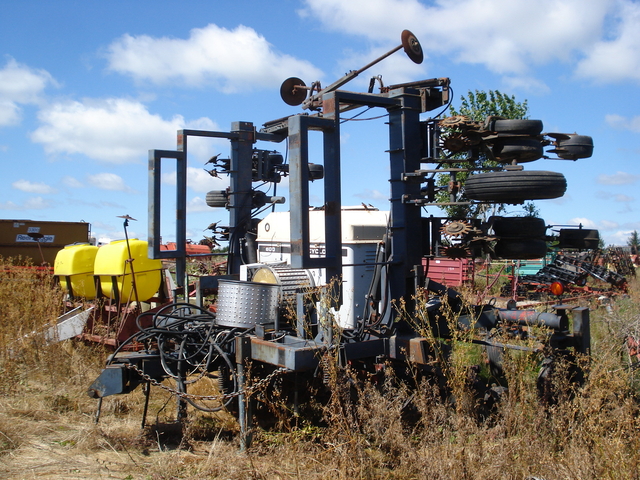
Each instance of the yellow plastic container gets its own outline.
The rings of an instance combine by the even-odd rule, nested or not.
[[[73,297],[83,297],[87,299],[93,299],[96,295],[96,288],[94,278],[94,263],[99,247],[85,243],[67,245],[58,252],[55,258],[54,267],[54,275],[58,276],[62,288],[68,291],[70,285]]]
[[[161,283],[162,261],[148,258],[148,242],[130,238],[128,250],[126,240],[118,240],[101,247],[96,255],[94,267],[94,275],[99,276],[102,294],[114,300],[117,292],[121,304],[136,300],[133,286],[135,277],[135,283],[138,301],[146,301],[157,293]],[[132,262],[128,262],[130,248]],[[136,275],[132,277],[132,270]]]

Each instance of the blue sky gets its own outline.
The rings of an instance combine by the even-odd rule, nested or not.
[[[327,85],[400,44],[401,30],[410,29],[422,43],[426,61],[416,66],[400,51],[368,70],[343,88],[365,92],[370,76],[381,75],[386,85],[435,77],[451,77],[455,107],[469,90],[497,90],[528,102],[530,118],[543,120],[545,131],[592,135],[595,146],[593,158],[576,161],[540,160],[524,168],[563,172],[569,186],[564,198],[535,202],[547,224],[580,224],[599,229],[607,244],[625,244],[631,230],[640,230],[640,98],[640,2],[629,0],[403,0],[368,0],[190,1],[23,1],[1,0],[0,104],[1,218],[91,222],[94,236],[103,241],[123,238],[121,215],[127,214],[139,220],[130,224],[130,236],[147,239],[147,161],[149,149],[175,149],[176,131],[181,128],[228,131],[233,121],[251,121],[258,127],[270,120],[302,112],[280,100],[279,85],[291,75]],[[386,210],[389,186],[385,118],[342,125],[343,205],[356,205],[365,202]],[[198,241],[208,223],[228,218],[225,211],[205,206],[206,191],[224,189],[226,179],[213,179],[202,168],[212,154],[230,154],[225,140],[190,142],[188,237]],[[172,240],[171,203],[167,198],[163,227],[164,240]],[[172,175],[168,171],[162,185],[166,194],[172,192]],[[260,144],[256,147],[283,151],[284,144]],[[372,111],[362,117],[374,117],[385,113]]]

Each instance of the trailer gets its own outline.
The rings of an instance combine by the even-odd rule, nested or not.
[[[87,243],[91,242],[90,224],[85,222],[66,222],[23,220],[6,220],[0,220],[0,256],[6,258],[10,257],[16,259],[20,257],[25,260],[29,258],[37,265],[45,264],[53,266],[57,253],[67,245],[75,243]]]

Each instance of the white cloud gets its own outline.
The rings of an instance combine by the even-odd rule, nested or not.
[[[624,194],[617,194],[613,197],[615,202],[626,203],[631,202],[635,200],[635,198]]]
[[[310,63],[276,51],[268,41],[251,28],[240,25],[231,31],[211,24],[203,28],[192,29],[189,38],[181,39],[164,37],[160,38],[143,35],[138,36],[124,35],[109,46],[107,52],[110,70],[132,76],[135,80],[161,84],[173,83],[191,86],[211,86],[227,93],[244,91],[255,88],[279,86],[284,79],[292,75],[307,78],[318,78],[322,73]]]
[[[222,175],[219,177],[213,177],[202,168],[191,167],[187,167],[187,184],[189,188],[196,192],[205,193],[214,190],[224,190],[229,184],[229,180],[226,175]],[[173,171],[162,173],[161,178],[163,184],[174,186],[176,185],[176,172]]]
[[[212,207],[209,207],[206,203],[205,199],[197,196],[187,202],[187,209],[188,213],[203,212],[208,212],[212,211]]]
[[[44,194],[49,194],[56,193],[56,189],[48,185],[43,182],[33,182],[21,179],[12,183],[12,187],[19,190],[29,193]]]
[[[538,95],[548,94],[550,92],[550,88],[543,82],[530,76],[506,76],[503,80],[504,84],[511,90],[519,90]]]
[[[31,134],[32,141],[43,144],[47,154],[82,154],[99,161],[118,164],[133,162],[141,162],[147,159],[149,147],[175,149],[176,130],[190,126],[179,114],[168,120],[149,112],[144,104],[126,99],[111,98],[104,100],[88,100],[53,104],[41,110],[38,116],[42,125]],[[193,124],[211,127],[216,125],[209,119],[197,119]]]
[[[0,202],[0,210],[20,210],[23,208],[17,204],[11,201],[6,201],[8,202]]]
[[[630,235],[634,230],[619,230],[614,233],[606,236],[605,241],[606,245],[613,245],[624,246],[626,245]]]
[[[619,171],[614,174],[609,175],[603,174],[598,175],[596,180],[598,184],[609,185],[627,185],[634,184],[640,180],[640,175],[634,174]]]
[[[381,192],[378,190],[366,189],[359,193],[353,195],[354,197],[369,201],[388,201],[389,195]]]
[[[229,184],[229,180],[226,176],[222,176],[222,178],[217,178],[213,177],[202,168],[198,168],[188,167],[187,172],[187,182],[189,187],[195,191],[205,193],[212,190],[221,190],[226,188]]]
[[[505,84],[525,87],[530,91],[547,87],[538,80],[529,78],[532,66],[560,62],[575,65],[577,76],[605,82],[615,82],[623,80],[640,80],[640,12],[640,5],[632,0],[590,0],[587,5],[583,0],[538,0],[534,2],[507,0],[435,0],[430,2],[413,0],[307,0],[299,15],[321,22],[324,28],[365,37],[376,44],[399,45],[399,33],[406,28],[411,30],[418,38],[426,55],[431,57],[446,56],[458,62],[483,65],[489,70],[506,76]]]
[[[363,89],[368,87],[371,77],[380,75],[385,86],[412,81],[424,74],[426,67],[417,65],[410,60],[404,55],[397,54],[389,57],[371,67],[354,80],[352,82],[360,85]],[[340,61],[335,73],[337,78],[345,74],[339,72],[348,72],[354,69],[354,67],[361,67],[368,64],[373,60],[388,52],[388,45],[373,47],[365,52],[360,52],[348,51]],[[345,144],[349,137],[342,138],[344,134],[341,131],[341,143]],[[378,93],[380,84],[376,83],[373,91]]]
[[[640,116],[628,117],[623,116],[616,114],[610,114],[605,116],[605,120],[607,124],[613,128],[623,130],[629,130],[633,132],[640,133]]]
[[[52,203],[50,200],[44,199],[41,197],[33,197],[29,199],[24,203],[24,210],[37,210],[46,209],[52,207]]]
[[[595,197],[605,200],[612,200],[616,202],[625,203],[635,201],[635,198],[625,194],[616,193],[618,194],[602,191],[595,191]]]
[[[97,188],[104,190],[112,191],[133,192],[125,183],[122,177],[116,174],[110,173],[98,173],[100,174],[88,175],[87,177],[89,184]]]
[[[587,53],[586,58],[579,62],[576,72],[579,76],[591,78],[602,83],[608,83],[621,81],[629,79],[640,81],[640,42],[640,5],[636,2],[628,0],[613,1],[614,15],[611,24],[613,28],[606,36],[598,41]]]
[[[22,204],[17,204],[11,201],[0,203],[0,210],[13,210],[17,211],[32,210],[40,210],[49,208],[53,206],[52,202],[50,200],[46,200],[41,197],[31,197]]]
[[[40,102],[40,96],[48,84],[55,84],[55,82],[49,73],[43,70],[32,69],[25,65],[19,63],[10,57],[5,66],[0,71],[0,126],[17,125],[21,120],[21,105],[34,104]]]
[[[70,176],[66,176],[62,178],[62,184],[67,187],[74,188],[83,188],[85,185],[81,182],[75,178]]]
[[[17,103],[6,99],[0,99],[0,126],[6,126],[19,124],[21,120],[21,110]]]
[[[599,223],[601,229],[606,230],[612,230],[618,228],[619,228],[619,224],[616,222],[611,221],[607,220],[601,220]]]
[[[598,225],[594,221],[587,218],[581,217],[575,217],[570,220],[569,223],[578,225],[582,225],[582,227],[592,229],[596,229]]]

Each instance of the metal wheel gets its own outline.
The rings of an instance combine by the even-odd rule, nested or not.
[[[420,44],[418,40],[413,33],[408,30],[404,30],[401,35],[401,39],[403,48],[408,57],[416,64],[421,64],[424,58],[422,49]]]
[[[442,226],[440,230],[445,236],[452,237],[458,237],[470,232],[472,228],[467,222],[457,220],[453,220],[446,223]]]
[[[559,139],[557,142],[557,146],[553,152],[557,154],[561,159],[574,160],[591,157],[593,152],[593,140],[591,136],[577,135],[569,135],[569,139]]]
[[[497,257],[504,259],[517,259],[521,260],[528,259],[537,259],[545,256],[547,251],[547,246],[545,241],[540,239],[518,239],[514,240],[499,240],[494,249]]]
[[[449,128],[464,125],[471,123],[471,119],[469,117],[462,115],[456,115],[447,117],[439,121],[440,126]]]
[[[544,154],[542,143],[538,140],[534,138],[522,137],[513,137],[496,141],[493,145],[493,154],[499,162],[509,163],[515,160],[519,163],[524,163],[534,161],[540,159]]]
[[[504,374],[503,365],[503,348],[496,346],[490,346],[488,345],[484,347],[486,353],[491,374],[496,378],[500,378]]]
[[[206,204],[211,207],[218,208],[223,208],[227,206],[228,200],[228,196],[226,191],[211,191],[206,194]]]
[[[543,219],[535,217],[491,217],[489,221],[496,235],[500,237],[511,237],[534,238],[544,237],[546,230],[546,225]]]
[[[459,259],[466,258],[470,256],[470,251],[466,247],[459,245],[453,245],[455,246],[442,247],[442,253],[447,257],[453,259]]]
[[[469,176],[464,186],[467,197],[472,200],[501,202],[506,203],[521,203],[528,200],[551,199],[560,197],[565,193],[567,185],[565,177],[561,173],[545,171],[504,171],[479,174]]]
[[[559,233],[559,247],[562,248],[590,249],[594,249],[598,248],[600,239],[598,229],[561,229]]]
[[[490,122],[489,130],[498,133],[521,134],[526,135],[538,135],[542,132],[543,124],[541,120],[515,119],[497,119]]]
[[[307,95],[306,85],[303,80],[296,77],[290,77],[283,82],[280,89],[280,94],[283,101],[289,105],[294,106],[300,105],[305,99]],[[303,88],[296,88],[301,87]]]

